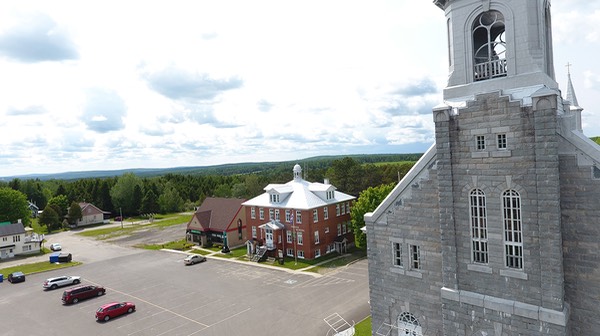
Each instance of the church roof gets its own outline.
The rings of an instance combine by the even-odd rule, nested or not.
[[[571,103],[571,107],[577,109],[581,109],[581,107],[579,107],[577,99],[570,75],[570,70],[568,73],[568,78],[567,93],[566,100],[567,100]]]

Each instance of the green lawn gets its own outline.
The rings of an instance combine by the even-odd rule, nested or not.
[[[77,266],[83,263],[79,262],[59,263],[51,263],[47,261],[35,263],[19,265],[11,267],[0,269],[0,274],[3,274],[5,278],[11,273],[19,271],[25,274],[29,274],[47,271],[51,270],[72,267]]]
[[[183,240],[175,241],[163,244],[144,244],[136,245],[135,247],[147,249],[152,250],[169,249],[182,251],[186,251],[191,249],[194,244],[188,243],[185,239],[181,239]]]
[[[355,325],[355,336],[371,336],[372,325],[371,321],[371,317],[369,316]]]
[[[94,229],[89,229],[79,233],[78,235],[95,238],[99,240],[107,239],[130,234],[136,230],[145,229],[152,227],[162,228],[175,225],[186,223],[190,220],[190,215],[184,215],[176,214],[174,215],[162,218],[155,218],[154,223],[149,223],[146,218],[135,218],[132,220],[123,221],[123,229],[121,226],[109,227]],[[145,221],[139,224],[131,224],[138,220]]]

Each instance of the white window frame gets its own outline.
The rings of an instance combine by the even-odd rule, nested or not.
[[[301,224],[302,222],[302,211],[300,210],[296,210],[296,223]]]
[[[256,219],[256,209],[255,207],[251,207],[251,219]]]
[[[420,254],[421,256],[420,250],[420,246],[418,245],[411,245],[413,244],[409,245],[410,269],[413,270],[419,270],[422,268],[421,259]]]
[[[303,245],[303,232],[298,232],[296,233],[297,237],[297,244],[299,245]]]
[[[264,218],[264,208],[259,208],[259,218],[260,220],[264,220],[265,216]]]
[[[274,210],[275,209],[271,208],[269,210],[269,220],[273,220],[274,218]]]
[[[287,248],[286,251],[287,256],[292,257],[294,257],[294,252],[293,248]]]
[[[298,257],[299,259],[303,259],[305,258],[304,251],[302,250],[298,250],[297,255],[298,253]]]
[[[286,242],[289,243],[293,243],[293,232],[290,230],[289,229],[286,233],[286,238],[287,238]]]
[[[257,238],[257,228],[256,226],[252,226],[252,238]]]
[[[328,208],[326,205],[323,209],[324,213],[324,220],[328,220]]]
[[[336,216],[340,216],[341,212],[340,209],[340,207],[341,209],[340,204],[336,204]]]
[[[523,269],[523,250],[522,227],[521,201],[519,193],[514,190],[506,190],[502,196],[502,212],[504,227],[504,245],[505,265],[507,268],[521,270]]]
[[[488,245],[486,198],[485,193],[480,189],[475,189],[470,192],[469,200],[471,235],[471,257],[473,263],[484,264],[489,264]]]
[[[497,149],[500,150],[506,150],[507,148],[507,137],[506,133],[499,133],[501,134],[497,134]]]
[[[320,249],[316,249],[315,252],[315,258],[319,258],[321,256]]]
[[[341,223],[338,223],[337,226],[337,236],[341,236],[342,234],[342,232]]]
[[[318,209],[313,209],[313,223],[317,223],[318,221]]]
[[[275,209],[275,220],[279,221],[280,219],[280,209]]]
[[[403,268],[404,268],[403,256],[402,251],[402,245],[404,245],[400,242],[392,241],[392,263],[394,267]]]
[[[319,244],[320,240],[319,239],[319,232],[318,230],[314,232],[314,235],[315,245]]]

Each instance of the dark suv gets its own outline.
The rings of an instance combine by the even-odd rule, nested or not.
[[[62,300],[63,304],[77,303],[81,300],[86,299],[92,297],[105,295],[106,289],[100,286],[88,285],[83,286],[75,287],[64,291],[62,296]]]

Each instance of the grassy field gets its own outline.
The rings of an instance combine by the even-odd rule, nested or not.
[[[112,238],[125,235],[128,235],[137,230],[144,229],[151,227],[158,228],[162,228],[174,225],[178,225],[189,221],[190,215],[175,214],[170,216],[160,217],[157,216],[152,223],[146,218],[131,218],[123,221],[123,227],[119,226],[99,228],[97,229],[89,229],[77,234],[79,235],[94,238],[100,240]]]
[[[3,274],[5,278],[11,273],[19,271],[27,275],[28,274],[36,273],[58,269],[72,267],[77,266],[83,264],[80,262],[58,263],[51,263],[47,261],[35,263],[19,265],[0,269],[0,274]]]
[[[355,336],[371,336],[372,323],[371,322],[371,318],[370,316],[355,325]]]

